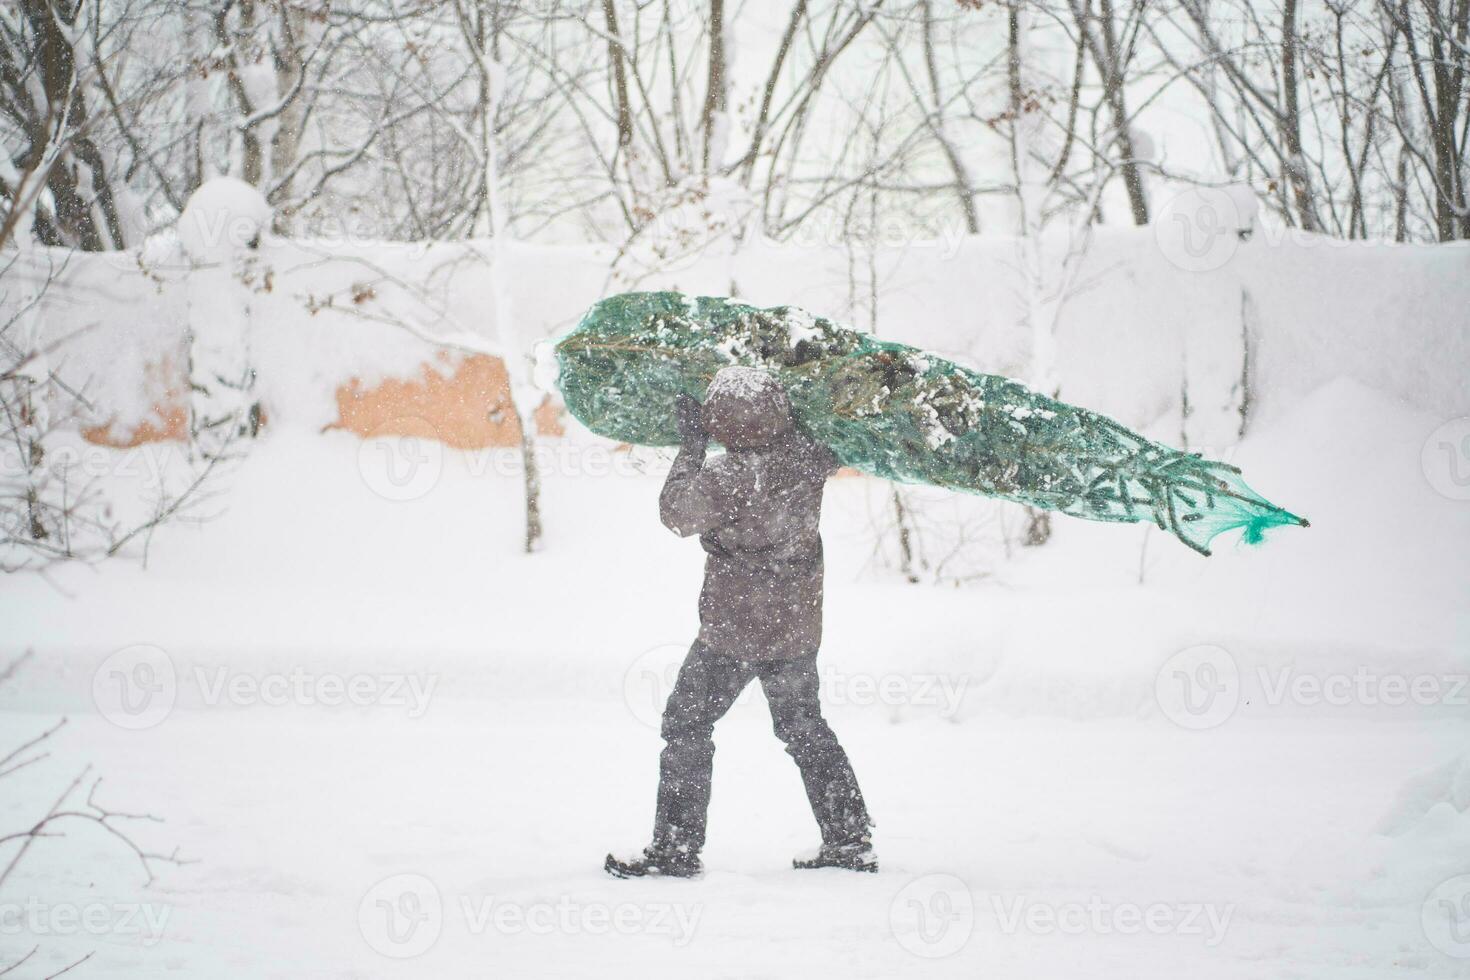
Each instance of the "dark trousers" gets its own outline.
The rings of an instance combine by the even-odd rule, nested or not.
[[[696,641],[685,660],[662,716],[662,735],[667,745],[662,752],[654,837],[655,846],[697,854],[704,844],[714,755],[713,726],[724,715],[751,680],[759,678],[770,708],[775,732],[799,767],[805,790],[825,844],[857,843],[870,835],[871,823],[856,778],[846,755],[820,711],[815,653],[798,659],[750,661],[720,656]]]

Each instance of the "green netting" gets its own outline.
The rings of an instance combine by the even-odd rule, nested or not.
[[[560,389],[570,412],[595,433],[624,442],[661,447],[678,443],[673,402],[680,392],[701,398],[718,369],[731,363],[768,369],[778,375],[787,388],[798,422],[811,436],[831,447],[844,464],[884,478],[994,496],[1091,520],[1129,522],[1150,520],[1205,556],[1211,539],[1228,529],[1243,528],[1245,541],[1256,544],[1270,527],[1308,523],[1259,496],[1244,483],[1237,468],[1150,441],[1105,416],[1040,395],[1011,380],[966,369],[940,357],[870,336],[792,307],[756,308],[725,299],[658,292],[621,294],[598,302],[556,347]]]

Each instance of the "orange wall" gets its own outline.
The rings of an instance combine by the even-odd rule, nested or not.
[[[113,419],[102,425],[82,428],[81,433],[84,439],[93,444],[123,448],[132,448],[145,443],[164,441],[185,441],[188,431],[185,373],[180,370],[173,359],[167,358],[145,365],[144,389],[157,393],[150,417],[130,429],[119,427]]]
[[[421,435],[426,421],[441,441],[456,448],[473,449],[519,445],[520,431],[510,398],[507,372],[500,358],[472,354],[454,364],[448,355],[441,354],[435,363],[421,364],[416,377],[385,380],[371,388],[355,378],[336,388],[338,418],[325,428],[347,430],[362,436],[392,434]],[[95,444],[125,448],[156,441],[182,440],[188,435],[184,376],[169,359],[148,367],[146,381],[150,389],[159,392],[151,418],[127,430],[113,422],[82,429],[83,438]],[[536,432],[542,436],[562,436],[561,408],[547,397],[535,412]]]

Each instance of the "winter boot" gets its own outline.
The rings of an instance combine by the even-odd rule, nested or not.
[[[874,873],[878,871],[878,862],[869,839],[864,838],[857,841],[838,844],[823,844],[815,856],[794,859],[793,868],[800,869],[836,868],[853,871]]]
[[[639,857],[623,860],[608,854],[605,861],[605,870],[612,876],[623,879],[650,876],[690,878],[700,875],[704,869],[697,854],[670,848],[661,848],[650,844]]]

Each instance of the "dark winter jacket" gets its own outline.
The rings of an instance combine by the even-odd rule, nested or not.
[[[751,660],[791,658],[816,652],[822,633],[823,557],[818,527],[824,484],[838,464],[833,453],[794,428],[786,398],[773,377],[751,372],[736,374],[726,368],[712,385],[701,414],[707,434],[726,447],[725,453],[708,458],[703,438],[687,442],[677,455],[660,497],[662,523],[682,536],[698,534],[707,554],[705,580],[700,599],[700,641],[717,654]]]

